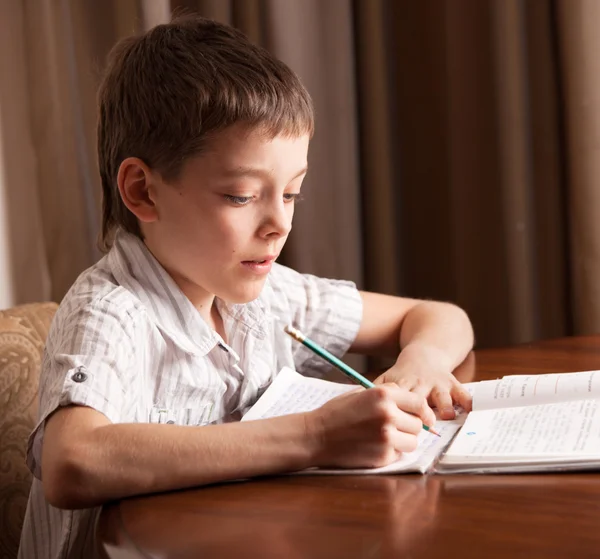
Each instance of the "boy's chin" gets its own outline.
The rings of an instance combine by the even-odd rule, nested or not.
[[[252,288],[241,290],[240,289],[230,290],[225,299],[228,303],[233,304],[244,304],[249,303],[253,301],[259,297],[262,291],[264,284],[264,282],[259,285],[253,285]]]

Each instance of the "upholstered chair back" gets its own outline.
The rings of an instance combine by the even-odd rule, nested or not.
[[[56,303],[35,303],[0,311],[0,559],[12,559],[17,556],[20,534],[31,483],[31,475],[25,463],[26,447],[27,440],[36,420],[38,404],[37,400],[40,368],[43,349],[50,323],[57,307]]]

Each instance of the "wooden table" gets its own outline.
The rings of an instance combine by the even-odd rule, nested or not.
[[[569,474],[527,475],[429,475],[297,477],[282,476],[129,499],[104,507],[97,528],[99,544],[109,558],[260,558],[264,559],[411,558],[567,558],[600,557],[600,474]],[[462,381],[481,380],[517,373],[560,372],[600,369],[600,335],[547,341],[510,348],[478,351],[469,357],[456,374]]]

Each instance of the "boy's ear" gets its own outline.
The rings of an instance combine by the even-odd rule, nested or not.
[[[128,209],[142,222],[149,223],[155,221],[158,217],[157,207],[154,201],[154,193],[155,183],[157,176],[142,160],[136,157],[130,157],[122,161],[118,171],[117,180],[118,188],[123,202]]]

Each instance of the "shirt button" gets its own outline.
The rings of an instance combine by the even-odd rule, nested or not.
[[[79,370],[72,375],[72,380],[75,382],[79,383],[83,382],[88,379],[87,378],[87,374],[83,372]]]

